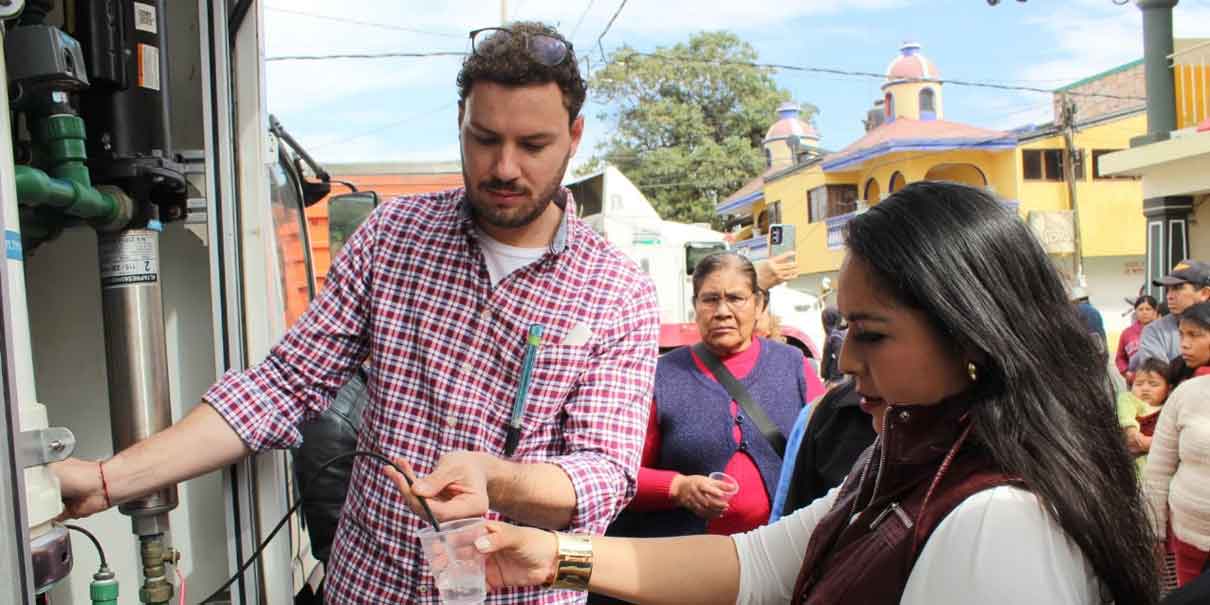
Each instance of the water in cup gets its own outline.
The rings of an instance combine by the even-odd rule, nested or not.
[[[486,591],[482,563],[458,560],[451,563],[448,567],[437,574],[436,583],[441,601],[445,605],[480,605],[484,603]]]
[[[420,528],[418,534],[426,560],[432,572],[443,605],[480,605],[484,603],[486,590],[484,558],[472,544],[487,531],[482,518],[442,522],[440,532],[428,527]]]

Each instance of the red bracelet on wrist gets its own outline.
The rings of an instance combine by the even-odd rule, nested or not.
[[[112,507],[112,504],[104,471],[103,466],[103,461],[98,461],[98,467],[102,483],[103,493],[105,500],[105,504],[107,509]]]

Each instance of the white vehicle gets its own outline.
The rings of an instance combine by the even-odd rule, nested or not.
[[[698,342],[699,336],[694,320],[692,297],[692,273],[698,262],[710,254],[728,249],[725,235],[703,224],[688,224],[662,220],[650,203],[634,184],[614,166],[607,165],[603,170],[565,183],[575,197],[581,217],[615,246],[637,263],[654,281],[661,314],[661,332],[660,345],[663,350]],[[791,343],[803,350],[807,356],[817,360],[819,356],[815,343],[822,342],[819,314],[815,297],[782,285],[773,289],[771,310],[782,320],[783,332]]]

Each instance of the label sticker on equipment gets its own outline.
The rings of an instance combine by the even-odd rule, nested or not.
[[[100,273],[103,288],[123,287],[156,282],[158,278],[157,243],[155,234],[151,232],[128,232],[112,239],[103,240],[99,245]]]
[[[159,49],[157,47],[144,44],[138,44],[138,83],[140,87],[158,91],[161,90]]]
[[[12,230],[5,230],[5,244],[6,258],[10,260],[23,261],[23,251],[20,234]]]
[[[137,30],[148,32],[154,34],[158,33],[156,8],[152,5],[135,2],[134,7],[135,26]]]

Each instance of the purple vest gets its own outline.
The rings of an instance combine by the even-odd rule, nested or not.
[[[660,456],[656,466],[661,469],[674,470],[686,475],[703,475],[723,470],[738,449],[750,455],[761,473],[767,497],[771,498],[778,481],[782,460],[741,407],[736,419],[732,420],[730,408],[731,397],[723,386],[700,371],[693,360],[689,347],[681,347],[662,356],[658,362],[655,383],[655,397],[661,434]],[[761,338],[759,357],[751,372],[739,381],[786,437],[790,434],[798,414],[805,404],[804,356],[797,348]],[[665,536],[705,533],[706,522],[687,510],[679,508],[675,510],[625,514],[611,535]],[[740,427],[742,442],[737,446],[732,433],[736,423]]]

